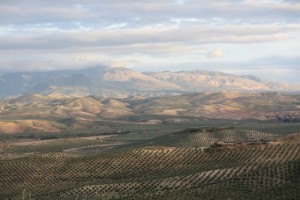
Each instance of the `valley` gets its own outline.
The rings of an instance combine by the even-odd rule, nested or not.
[[[151,199],[209,199],[213,200],[224,199],[250,200],[255,199],[271,200],[276,199],[285,200],[296,199],[299,195],[299,161],[300,157],[299,140],[300,127],[299,116],[300,95],[279,92],[249,93],[227,91],[208,93],[194,93],[146,98],[114,98],[90,96],[82,97],[54,94],[29,94],[14,98],[2,99],[0,106],[0,199]]]
[[[300,0],[173,0],[157,1],[115,0],[90,0],[86,1],[70,0],[29,0],[25,1],[0,1],[0,200],[300,200]]]
[[[239,76],[216,72],[201,71],[155,72],[140,73],[126,68],[113,68],[100,67],[79,71],[65,70],[62,77],[58,71],[54,72],[17,73],[1,76],[1,86],[6,88],[0,101],[0,199],[42,199],[171,199],[251,200],[256,199],[271,200],[275,199],[286,200],[296,199],[299,195],[300,144],[300,95],[296,85],[268,82],[252,76]],[[17,83],[22,85],[18,90],[6,89]]]

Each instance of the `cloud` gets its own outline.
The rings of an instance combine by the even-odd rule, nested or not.
[[[207,54],[207,58],[222,58],[224,54],[222,49],[215,49],[211,51]]]
[[[35,70],[88,67],[92,65],[102,64],[133,67],[137,69],[158,68],[167,66],[163,69],[173,69],[177,66],[184,68],[190,64],[194,66],[198,64],[209,66],[217,63],[221,70],[230,70],[238,66],[242,66],[241,57],[246,64],[252,59],[253,65],[268,66],[289,65],[291,61],[274,59],[274,55],[283,55],[288,56],[300,51],[300,3],[296,0],[270,0],[266,1],[250,0],[156,0],[148,1],[126,0],[70,0],[58,1],[37,0],[13,1],[1,1],[0,12],[0,71]],[[226,57],[223,57],[223,50],[215,47],[222,46],[226,51]],[[300,65],[300,61],[294,59],[293,63]],[[232,66],[225,63],[239,63]],[[258,58],[264,57],[263,61]]]
[[[130,27],[151,26],[154,24],[172,24],[172,18],[191,19],[195,19],[212,23],[220,23],[219,19],[226,23],[239,21],[249,23],[262,23],[285,22],[285,23],[299,21],[299,16],[300,6],[299,2],[293,1],[260,1],[238,0],[216,0],[212,1],[204,0],[188,0],[184,1],[168,0],[160,1],[156,0],[150,1],[124,0],[97,0],[77,1],[67,0],[61,1],[55,0],[51,1],[43,0],[28,0],[26,1],[2,1],[0,8],[0,25],[7,25],[16,24],[21,25],[44,24],[50,24],[61,27],[69,27],[78,22],[84,24],[89,24],[100,27],[108,26],[111,24],[120,24],[126,22]]]
[[[24,33],[20,30],[16,29],[14,30],[10,28],[8,32],[9,34],[5,34],[5,29],[3,29],[4,34],[0,38],[1,50],[29,50],[66,49],[100,47],[123,46],[153,44],[177,44],[193,45],[227,43],[247,43],[268,42],[284,40],[288,39],[287,32],[300,31],[300,27],[282,27],[274,25],[267,25],[245,26],[234,25],[218,26],[204,25],[200,27],[196,26],[191,26],[186,30],[182,28],[166,27],[139,28],[123,29],[119,30],[109,29],[91,29],[84,30],[80,29],[64,30],[31,28],[29,29],[23,29]],[[30,34],[26,34],[26,32],[30,32]]]

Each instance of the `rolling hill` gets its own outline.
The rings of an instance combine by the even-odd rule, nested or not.
[[[176,122],[185,121],[192,118],[197,119],[218,119],[241,120],[255,119],[265,121],[271,120],[291,122],[297,122],[300,118],[300,95],[295,94],[275,93],[250,93],[228,92],[219,92],[217,93],[196,93],[138,99],[126,98],[128,99],[102,98],[91,96],[83,97],[61,96],[54,94],[41,95],[37,94],[26,95],[13,99],[2,100],[0,104],[0,121],[2,121],[2,127],[6,126],[11,127],[12,123],[18,125],[14,120],[46,120],[61,123],[64,128],[68,127],[72,129],[75,127],[80,128],[80,124],[83,124],[83,129],[92,124],[91,127],[97,128],[97,121],[107,121],[138,123],[167,123],[172,121]],[[76,119],[78,125],[64,121],[64,119]],[[29,129],[21,128],[15,130],[31,130],[32,126],[28,126]]]
[[[133,109],[141,113],[145,113],[155,115],[180,116],[189,116],[206,118],[225,119],[260,119],[262,120],[275,119],[280,116],[290,115],[299,117],[299,95],[292,95],[280,93],[248,93],[226,92],[220,92],[218,93],[201,93],[185,94],[177,96],[159,97],[142,100],[138,103],[134,104]]]

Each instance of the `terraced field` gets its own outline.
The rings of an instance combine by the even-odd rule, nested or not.
[[[102,141],[88,141],[81,139],[68,139],[51,142],[42,145],[12,146],[1,146],[0,152],[2,156],[0,162],[0,199],[122,199],[233,199],[267,199],[283,199],[288,200],[297,199],[300,195],[300,145],[299,135],[283,139],[276,135],[250,130],[224,129],[190,129],[143,141],[138,141],[130,145],[121,143],[110,149],[104,151],[100,148],[92,153],[85,154],[90,148],[117,142],[112,140]],[[78,151],[65,151],[71,148]]]

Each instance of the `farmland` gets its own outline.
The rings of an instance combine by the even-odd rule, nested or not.
[[[155,134],[151,131],[143,133],[131,133],[123,135],[113,135],[102,139],[62,138],[41,143],[35,143],[23,145],[9,144],[2,144],[0,150],[0,191],[0,199],[284,199],[288,200],[297,198],[300,194],[300,155],[299,134],[281,134],[242,127],[200,127]],[[274,125],[270,125],[268,130],[273,130]]]

